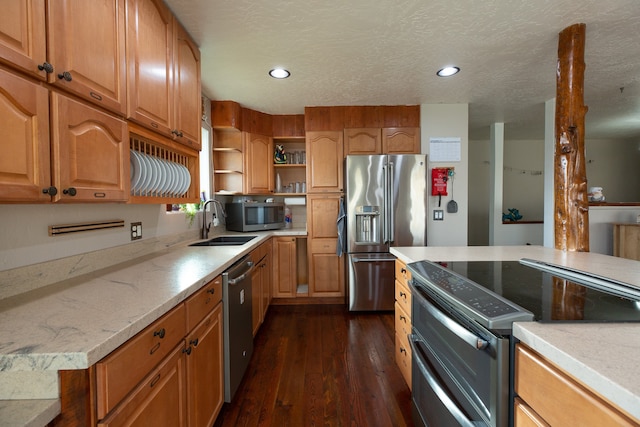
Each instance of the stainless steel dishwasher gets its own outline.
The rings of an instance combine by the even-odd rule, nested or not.
[[[247,368],[253,352],[253,346],[251,282],[251,272],[253,268],[253,263],[248,255],[235,263],[226,271],[222,275],[224,319],[224,363],[225,385],[225,402],[231,402]]]

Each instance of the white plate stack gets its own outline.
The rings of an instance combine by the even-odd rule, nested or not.
[[[131,194],[137,196],[164,197],[181,197],[188,191],[191,181],[191,177],[188,170],[184,165],[155,157],[146,154],[131,150],[130,162],[131,172]]]

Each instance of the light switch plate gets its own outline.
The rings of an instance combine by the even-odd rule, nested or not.
[[[442,221],[444,218],[444,211],[442,210],[434,210],[433,213],[433,220],[438,221]]]

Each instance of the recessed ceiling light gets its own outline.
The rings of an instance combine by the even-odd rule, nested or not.
[[[276,68],[269,71],[269,75],[274,78],[280,79],[284,79],[289,77],[291,73],[287,70],[282,68]]]
[[[448,66],[439,70],[436,74],[441,77],[448,77],[456,74],[460,71],[459,67],[452,66]]]

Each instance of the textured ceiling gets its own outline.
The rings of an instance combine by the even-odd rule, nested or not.
[[[542,139],[544,135],[544,102],[555,97],[558,32],[575,23],[586,23],[585,92],[587,138],[640,138],[640,0],[532,0],[528,1],[420,0],[165,0],[199,45],[202,53],[202,86],[204,94],[212,99],[237,101],[243,106],[272,114],[301,114],[305,106],[469,103],[470,139],[488,139],[491,123],[504,122],[506,137],[516,139]],[[440,79],[434,74],[441,66],[458,65],[462,71],[454,77]],[[292,76],[285,80],[274,80],[266,73],[277,65],[291,70]]]

